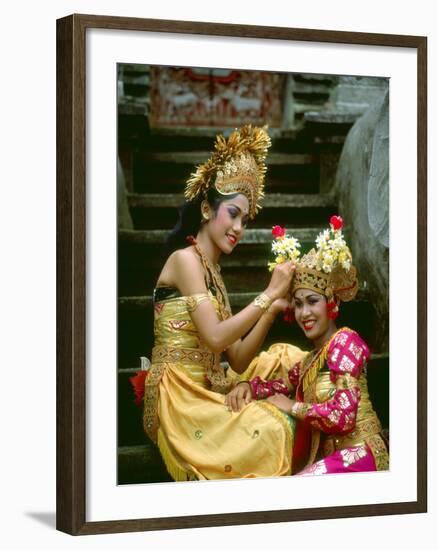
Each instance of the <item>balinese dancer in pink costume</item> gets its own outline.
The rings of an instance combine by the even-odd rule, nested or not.
[[[342,234],[343,219],[334,215],[330,221],[330,228],[321,233],[316,240],[317,247],[299,259],[299,244],[295,239],[285,236],[280,230],[273,248],[277,255],[276,264],[295,256],[296,268],[291,290],[293,311],[296,321],[307,337],[312,341],[314,349],[288,371],[287,379],[263,380],[259,377],[238,384],[228,396],[226,402],[231,409],[237,410],[253,399],[265,399],[296,420],[297,424],[293,449],[294,473],[301,475],[314,475],[345,472],[387,470],[389,465],[389,456],[386,444],[381,434],[381,425],[369,398],[366,375],[366,364],[370,354],[367,345],[356,332],[346,327],[337,329],[335,322],[338,315],[340,302],[352,300],[356,296],[358,285],[356,270],[352,263],[352,256]]]

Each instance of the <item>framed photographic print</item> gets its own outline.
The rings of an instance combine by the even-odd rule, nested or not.
[[[57,528],[73,535],[425,512],[427,508],[426,365],[427,86],[425,37],[77,15],[58,20],[57,37]],[[200,253],[223,324],[227,322],[229,307],[237,320],[236,331],[253,353],[238,354],[228,341],[223,355],[204,344],[202,300],[194,305],[161,269],[167,260],[166,245],[191,176],[195,195],[205,185],[230,198],[210,210],[199,192],[198,217],[193,232],[204,232],[193,245],[198,250],[208,234],[222,252],[220,273]],[[262,289],[271,289],[272,242],[292,244],[289,235],[300,240],[303,259],[314,246],[326,260],[319,269],[328,328],[336,321],[338,339],[317,347],[318,316],[303,320],[299,295],[294,296],[296,324],[288,309],[283,319]],[[250,387],[252,398],[267,396],[238,413],[225,406],[224,396],[234,388]],[[207,227],[218,227],[222,204],[231,205],[240,221],[222,237]],[[345,337],[351,353],[333,378],[335,358],[331,350]],[[291,407],[280,404],[292,390],[293,353],[301,364]],[[336,285],[334,261],[351,274],[351,260],[358,273]],[[310,435],[299,467],[297,444],[302,424]],[[266,175],[249,177],[247,154]],[[326,394],[308,392],[326,376]],[[232,164],[236,180],[218,179]],[[259,373],[266,386],[236,383],[255,379]],[[254,188],[263,208],[255,217]],[[248,345],[253,327],[261,344]],[[203,177],[213,163],[216,180]],[[267,155],[256,148],[262,143],[270,145]],[[314,289],[308,278],[299,288]],[[282,369],[265,369],[276,361]],[[333,364],[325,373],[328,353]],[[230,253],[241,236],[238,250]]]

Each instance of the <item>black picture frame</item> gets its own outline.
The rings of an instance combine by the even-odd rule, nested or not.
[[[427,512],[427,211],[427,37],[226,24],[145,19],[76,14],[57,20],[57,529],[74,535],[265,523]],[[253,512],[90,522],[86,521],[86,233],[86,108],[85,104],[86,58],[86,30],[92,28],[169,33],[315,42],[331,44],[348,44],[411,48],[417,52],[417,213],[418,219],[417,236],[417,378],[417,497],[416,501],[365,505],[286,510],[270,510]]]

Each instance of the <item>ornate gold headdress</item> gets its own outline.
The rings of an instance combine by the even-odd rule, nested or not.
[[[342,218],[338,216],[332,216],[330,220],[330,227],[319,234],[316,240],[316,246],[298,260],[292,285],[292,295],[298,288],[306,288],[324,294],[330,303],[335,297],[344,302],[351,301],[356,296],[358,288],[358,282],[356,269],[352,264],[352,256],[349,248],[346,243],[342,232],[343,222]]]
[[[260,206],[258,202],[264,195],[264,182],[266,170],[265,160],[267,155],[267,151],[271,144],[270,138],[267,132],[267,127],[254,127],[247,125],[239,129],[234,130],[227,139],[222,135],[216,136],[215,150],[207,161],[203,164],[198,166],[187,182],[184,196],[188,200],[192,200],[200,196],[205,196],[208,190],[213,186],[220,193],[224,195],[242,193],[247,197],[249,204],[249,217],[253,218]]]
[[[298,288],[306,288],[324,294],[330,304],[335,297],[342,301],[350,301],[357,295],[358,283],[356,269],[352,264],[352,256],[349,248],[346,243],[342,232],[343,222],[342,218],[338,216],[331,216],[330,221],[330,227],[319,234],[316,240],[316,249],[312,248],[308,253],[300,257],[300,244],[297,239],[286,234],[285,228],[275,225],[272,232],[275,238],[272,246],[272,250],[276,256],[275,261],[267,263],[271,272],[276,265],[288,261],[293,261],[296,265],[292,286],[292,295]]]

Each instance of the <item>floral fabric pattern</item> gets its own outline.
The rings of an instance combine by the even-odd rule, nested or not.
[[[372,453],[367,444],[348,448],[335,452],[329,456],[314,463],[295,475],[305,476],[338,473],[360,472],[367,471],[376,471],[376,464]]]
[[[289,414],[301,422],[297,425],[303,428],[297,435],[294,455],[304,449],[305,457],[304,465],[300,465],[301,471],[295,472],[296,475],[319,475],[323,474],[383,470],[388,468],[388,452],[380,436],[381,425],[369,401],[366,379],[366,374],[362,374],[370,355],[368,347],[356,332],[346,328],[338,331],[329,344],[324,361],[317,371],[315,380],[303,390],[304,382],[309,371],[316,363],[296,363],[288,372],[286,385],[282,379],[265,381],[257,377],[250,382],[254,399],[262,399],[278,393],[294,397]],[[375,439],[379,446],[372,444]]]
[[[358,406],[360,398],[360,390],[358,386],[349,390],[337,390],[334,394],[332,398],[325,402],[320,404],[314,403],[308,410],[303,419],[313,427],[318,429],[328,434],[346,434],[353,430],[355,425]]]
[[[327,363],[331,373],[332,381],[336,380],[337,375],[349,373],[356,378],[359,378],[364,364],[368,361],[370,354],[368,347],[356,332],[352,331],[339,331],[330,346],[327,359]]]
[[[277,380],[266,381],[262,380],[258,375],[257,377],[250,381],[249,381],[253,398],[258,400],[260,399],[264,399],[275,394],[283,394],[289,396],[290,390],[281,378]]]
[[[294,387],[298,386],[299,382],[302,365],[301,362],[298,362],[289,370],[288,375],[288,379],[291,385]]]

